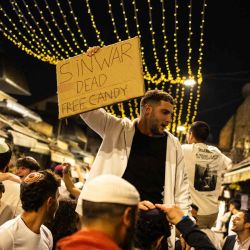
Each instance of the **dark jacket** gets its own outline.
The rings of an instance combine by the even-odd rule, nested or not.
[[[236,240],[236,235],[231,235],[227,237],[223,246],[222,250],[233,250]],[[250,246],[248,249],[250,250]]]
[[[209,239],[207,235],[199,229],[197,225],[193,223],[193,222],[190,218],[186,217],[185,219],[179,222],[176,226],[189,246],[196,248],[194,249],[197,250],[216,250],[215,246],[212,243]]]

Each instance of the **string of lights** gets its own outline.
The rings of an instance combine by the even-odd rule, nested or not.
[[[94,17],[92,13],[92,11],[90,7],[89,0],[86,0],[86,4],[88,11],[89,16],[90,14],[91,23],[92,21],[92,26],[94,29],[96,33],[97,39],[100,45],[100,46],[104,46],[105,45],[100,36],[100,32],[97,28]]]
[[[151,35],[152,46],[153,50],[153,54],[155,61],[156,68],[157,72],[157,75],[159,72],[160,76],[159,79],[156,84],[162,82],[163,76],[162,69],[161,69],[159,60],[157,54],[156,45],[155,36],[155,32],[153,26],[152,11],[152,7],[150,1],[151,0],[147,0],[148,5],[149,17],[149,28]]]
[[[197,79],[197,85],[196,100],[194,104],[194,110],[192,118],[192,121],[193,123],[197,115],[198,106],[200,98],[200,92],[202,81],[203,81],[202,76],[202,67],[203,51],[204,43],[203,39],[204,35],[205,14],[206,6],[207,8],[206,0],[203,1],[203,6],[201,14],[202,16],[201,20],[201,24],[200,29],[201,27],[200,40],[199,55],[198,62],[199,68],[198,66]]]
[[[72,42],[76,48],[75,55],[78,55],[79,53],[83,53],[83,51],[78,44],[75,37],[74,32],[71,31],[73,30],[71,30],[69,25],[67,21],[67,17],[64,13],[60,3],[58,0],[56,0],[56,3],[58,7],[60,13],[64,21],[63,23],[66,28],[67,33],[68,32],[72,39]]]
[[[56,45],[60,51],[61,58],[60,58],[61,60],[69,57],[68,51],[64,49],[63,45],[61,45],[61,44],[57,38],[54,34],[54,33],[51,28],[48,24],[48,20],[47,22],[43,14],[43,12],[39,7],[36,1],[37,0],[34,0],[34,7],[36,8],[37,12],[39,15],[40,22],[38,21],[37,20],[37,25],[42,24],[44,24],[48,31],[46,34],[49,34],[49,36],[52,40],[52,42],[50,41],[54,46]],[[50,6],[46,6],[47,10],[49,7]],[[31,13],[33,12],[29,11],[30,13],[30,15],[32,15]],[[53,62],[50,62],[49,60],[49,62],[53,64]],[[64,36],[61,37],[64,39]],[[27,5],[26,2],[25,5]],[[52,13],[50,12],[49,12],[50,14]],[[43,32],[45,33],[45,31]],[[59,33],[60,35],[60,32]]]
[[[29,54],[34,56],[39,59],[46,61],[47,60],[55,61],[55,58],[53,58],[43,53],[45,52],[38,50],[40,49],[31,42],[34,42],[34,38],[30,39],[27,38],[25,34],[23,34],[17,26],[15,22],[13,22],[12,18],[8,15],[2,7],[0,7],[0,12],[4,13],[3,14],[2,17],[6,19],[6,22],[4,24],[1,20],[1,23],[5,32],[4,33],[8,39],[13,41],[15,40],[15,44],[20,48]],[[15,39],[10,38],[14,36],[15,34]]]
[[[52,11],[48,3],[47,4],[47,0],[44,0],[46,8],[53,24],[54,24],[54,26],[62,38],[67,48],[62,51],[65,52],[66,56],[66,58],[69,58],[70,56],[69,52],[73,55],[75,55],[76,54],[72,47],[71,46],[68,42],[62,30],[56,20],[54,15],[54,11]],[[43,15],[43,13],[39,7],[39,6],[36,1],[37,0],[34,0],[35,4],[35,6]],[[44,15],[43,18],[45,18]]]
[[[39,25],[39,23],[32,14],[31,9],[30,11],[29,5],[24,1],[26,0],[22,0],[23,5],[25,8],[29,17],[30,17],[34,24],[34,25],[38,31],[39,34],[39,31],[43,39],[46,43],[49,47],[50,46],[53,51],[56,55],[57,60],[63,60],[63,58],[59,51],[56,48],[54,43],[51,43],[47,36],[46,36],[44,32]],[[48,24],[46,27],[48,28]]]
[[[71,0],[68,0],[68,4],[70,9],[70,14],[72,15],[75,22],[75,24],[77,28],[77,32],[82,40],[85,47],[85,49],[80,51],[82,52],[80,53],[82,53],[89,47],[87,42],[84,36],[83,37],[83,32],[79,24],[78,19],[75,15],[72,7],[72,3]]]
[[[121,3],[120,4],[122,8],[122,11],[124,19],[125,31],[127,35],[128,38],[131,38],[130,32],[128,24],[128,18],[127,18],[125,9],[124,0],[121,0]]]
[[[46,47],[43,44],[40,38],[40,37],[37,36],[36,33],[33,32],[31,26],[30,27],[25,17],[22,12],[17,3],[12,0],[10,2],[15,13],[17,17],[19,17],[18,21],[26,34],[31,37],[31,41],[34,42],[35,46],[40,47],[43,54],[44,53],[45,55],[46,51]],[[50,50],[47,51],[50,56],[51,56],[51,54]]]
[[[162,12],[162,29],[164,41],[163,46],[165,52],[164,55],[165,65],[167,72],[167,79],[171,82],[173,79],[173,77],[170,69],[168,55],[169,50],[168,47],[168,39],[166,29],[166,16],[165,18],[166,12],[164,0],[161,0]]]

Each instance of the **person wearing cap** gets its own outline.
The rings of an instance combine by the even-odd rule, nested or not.
[[[128,250],[132,249],[136,218],[138,204],[140,200],[139,194],[135,187],[125,180],[115,175],[101,175],[87,182],[82,193],[82,202],[83,226],[81,230],[74,234],[60,240],[57,245],[57,250],[77,250],[83,249],[94,250],[98,249],[105,250]]]
[[[140,117],[132,121],[127,118],[118,118],[108,113],[103,109],[99,109],[81,114],[80,116],[88,126],[101,136],[103,140],[90,171],[89,179],[99,175],[107,173],[117,175],[128,181],[136,187],[139,192],[141,197],[140,208],[146,210],[155,208],[154,203],[176,204],[187,213],[189,208],[190,202],[189,186],[181,146],[177,138],[167,131],[166,127],[171,123],[174,110],[174,101],[173,97],[164,91],[156,90],[146,91],[145,96],[141,99],[140,108]],[[81,215],[81,203],[82,197],[80,194],[76,211]],[[96,53],[97,49],[87,51],[91,54]],[[174,237],[172,241],[174,245]]]
[[[53,218],[58,207],[58,202],[59,194],[58,189],[60,182],[53,173],[45,170],[46,171],[33,172],[26,176],[21,184],[21,192],[20,196],[23,210],[22,214],[13,219],[6,222],[0,226],[0,249],[17,250],[37,249],[38,250],[51,250],[53,246],[53,241],[51,233],[47,227],[42,224],[47,220],[47,218]]]
[[[23,180],[26,176],[32,172],[39,171],[40,167],[39,163],[32,157],[28,156],[26,156],[18,159],[16,163],[16,170],[15,174],[21,178]]]
[[[20,199],[20,184],[16,182],[13,181],[14,179],[8,177],[12,177],[14,176],[10,173],[6,172],[11,158],[12,154],[11,148],[4,142],[0,142],[0,176],[4,179],[3,183],[5,190],[5,191],[2,195],[0,206],[0,225],[7,221],[8,220],[13,218],[22,212],[21,204]],[[17,175],[16,179],[18,179]]]

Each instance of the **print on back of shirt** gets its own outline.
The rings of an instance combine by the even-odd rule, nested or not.
[[[199,148],[198,151],[195,156],[196,160],[195,169],[194,188],[198,191],[204,191],[202,192],[210,191],[214,191],[216,188],[218,172],[218,163],[216,160],[219,156],[212,153],[211,151],[204,149]]]

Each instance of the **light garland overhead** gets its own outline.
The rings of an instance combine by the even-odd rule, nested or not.
[[[138,0],[123,1],[109,0],[98,2],[99,7],[94,4],[94,0],[82,0],[74,1],[70,0],[60,1],[35,0],[31,1],[23,0],[5,0],[0,5],[0,30],[2,34],[20,49],[40,60],[53,64],[60,60],[68,58],[84,52],[91,45],[97,45],[102,46],[136,36],[140,37],[142,59],[146,89],[163,89],[173,95],[176,100],[176,107],[170,130],[174,133],[178,134],[177,126],[187,127],[189,123],[193,122],[197,114],[200,97],[200,92],[202,81],[202,66],[204,42],[204,31],[206,0],[203,0],[201,11],[201,22],[199,27],[195,29],[194,20],[200,14],[194,11],[192,0],[187,3],[180,1],[160,0],[156,1],[148,0],[144,3]],[[139,103],[137,99],[107,107],[107,111],[122,117],[129,116],[132,120],[139,115]],[[110,27],[105,26],[105,30],[110,29],[115,39],[107,38],[104,31],[104,25],[107,21],[109,17],[111,22]],[[187,88],[183,84],[186,79],[194,80],[199,84]],[[187,21],[178,16],[187,12]],[[199,48],[194,48],[197,43],[194,39],[199,36]],[[187,33],[185,40],[178,38]],[[97,12],[103,3],[102,13]],[[185,51],[183,51],[183,44],[186,44]],[[183,60],[185,54],[185,64]]]

